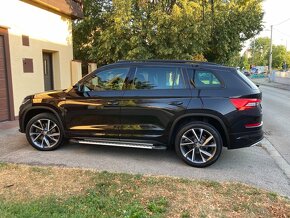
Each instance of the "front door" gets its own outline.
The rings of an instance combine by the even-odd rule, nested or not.
[[[72,89],[69,93],[70,97],[67,97],[65,105],[63,106],[66,112],[66,127],[69,133],[73,137],[83,137],[106,138],[114,138],[119,140],[120,110],[120,106],[119,104],[123,94],[123,86],[130,68],[125,67],[121,67],[119,68],[114,68],[100,71],[95,73],[84,79],[84,81],[79,82],[80,90]]]
[[[4,36],[0,35],[0,122],[3,121],[5,121],[9,119],[9,108],[8,93],[7,76],[7,72],[5,59],[4,40]]]
[[[44,52],[43,55],[43,63],[44,81],[44,85],[45,91],[52,90],[54,89],[53,84],[53,72],[52,53],[48,53]]]

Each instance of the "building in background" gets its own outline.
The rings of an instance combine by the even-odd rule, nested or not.
[[[72,31],[72,19],[83,17],[82,4],[81,0],[11,0],[0,2],[0,121],[13,120],[18,116],[18,109],[21,104],[24,97],[31,94],[53,89],[61,89],[66,88],[81,77],[81,72],[75,72],[74,69],[81,69],[77,67],[71,67],[77,65],[73,62]]]

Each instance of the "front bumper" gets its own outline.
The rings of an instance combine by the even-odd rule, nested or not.
[[[24,133],[25,133],[24,121],[25,115],[28,109],[31,108],[32,104],[31,99],[29,99],[29,100],[22,104],[21,105],[19,109],[19,132]]]

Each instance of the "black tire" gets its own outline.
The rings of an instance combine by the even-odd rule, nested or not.
[[[26,137],[28,141],[32,146],[38,150],[45,151],[49,151],[57,149],[57,148],[63,144],[64,140],[64,132],[62,127],[60,123],[56,117],[52,114],[48,113],[42,113],[35,116],[27,123],[26,128]],[[47,129],[48,127],[52,130]],[[54,123],[56,126],[54,127]],[[42,128],[43,130],[40,129]],[[51,146],[48,145],[50,144]]]
[[[219,133],[216,128],[208,123],[196,121],[197,122],[192,122],[185,125],[181,127],[177,133],[175,140],[175,150],[177,154],[183,161],[189,165],[194,167],[201,168],[209,166],[217,161],[221,153],[223,145],[222,139]],[[210,139],[206,146],[201,145],[208,140],[206,139]],[[212,156],[204,155],[206,154],[212,154]],[[203,134],[206,136],[198,137]],[[200,155],[200,161],[197,159]],[[204,162],[203,161],[207,158],[209,159]],[[200,137],[203,139],[199,141]],[[193,132],[196,132],[195,136]],[[191,158],[189,157],[191,153]],[[192,134],[192,137],[189,135]]]

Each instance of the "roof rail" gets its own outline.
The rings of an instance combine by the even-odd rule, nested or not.
[[[192,61],[194,60],[172,60],[164,59],[166,60],[160,59],[146,59],[144,60],[121,60],[116,63],[122,63],[139,62],[148,62],[165,63],[190,63],[197,64],[214,65],[220,65],[212,62]]]

